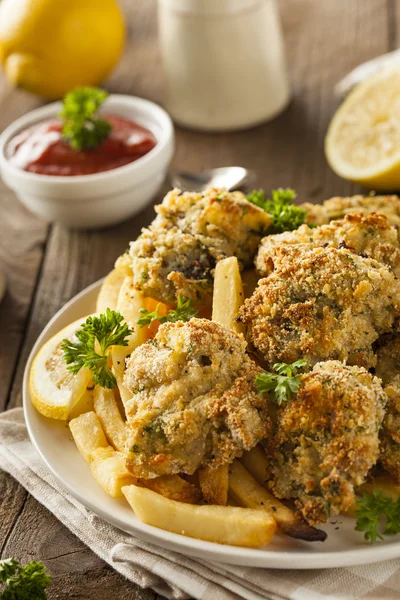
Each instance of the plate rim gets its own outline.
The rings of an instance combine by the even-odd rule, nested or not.
[[[22,388],[23,408],[25,420],[30,440],[49,470],[59,483],[68,493],[96,515],[130,535],[136,535],[141,539],[172,551],[198,558],[236,565],[265,568],[274,568],[283,570],[294,569],[318,569],[369,564],[400,557],[400,539],[387,544],[373,546],[368,544],[364,547],[318,553],[318,547],[316,542],[312,544],[313,551],[305,549],[301,554],[290,550],[272,550],[231,546],[200,540],[160,529],[154,526],[143,523],[136,518],[130,523],[112,515],[90,499],[84,496],[59,474],[51,459],[47,454],[35,430],[29,414],[28,405],[31,401],[28,382],[29,371],[32,361],[48,332],[67,310],[100,287],[104,277],[88,286],[74,296],[56,312],[38,336],[29,354],[24,371]]]

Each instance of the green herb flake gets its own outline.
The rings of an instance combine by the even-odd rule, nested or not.
[[[91,371],[93,382],[105,388],[112,389],[117,385],[115,377],[108,365],[109,359],[109,352],[112,346],[128,346],[127,338],[132,332],[127,324],[123,322],[123,317],[120,313],[107,308],[105,313],[92,317],[88,317],[86,321],[75,333],[76,341],[64,339],[62,343],[63,357],[68,366],[68,370],[74,374],[78,373],[83,366]]]
[[[400,498],[395,501],[392,498],[384,496],[382,490],[376,490],[371,494],[366,492],[356,503],[357,508],[355,512],[357,517],[356,527],[356,531],[364,532],[364,539],[372,543],[378,539],[382,540],[383,538],[379,530],[379,525],[382,518],[385,519],[385,525],[382,532],[387,535],[393,535],[400,532]]]
[[[42,562],[28,562],[25,567],[22,567],[19,561],[13,558],[3,560],[0,560],[0,594],[1,600],[47,600],[46,587],[51,584],[51,577],[46,573],[46,569]]]
[[[274,234],[286,231],[291,231],[296,229],[305,222],[305,218],[307,214],[306,210],[292,203],[297,196],[294,190],[290,188],[284,189],[280,188],[271,191],[271,198],[266,198],[263,190],[254,190],[247,196],[247,200],[271,215],[272,222],[268,230],[268,234]]]
[[[277,363],[272,366],[275,373],[266,371],[256,376],[256,386],[259,394],[268,393],[272,400],[274,402],[280,406],[283,401],[288,401],[292,396],[299,391],[301,380],[298,374],[299,370],[303,369],[308,366],[308,361],[301,359],[291,364],[283,363]]]
[[[112,128],[109,122],[103,119],[96,118],[95,114],[109,94],[105,91],[98,88],[90,87],[79,87],[69,92],[64,98],[59,116],[63,119],[62,130],[63,139],[70,144],[76,151],[97,147],[110,133]]]
[[[161,324],[167,322],[173,322],[182,321],[186,322],[197,316],[198,310],[194,308],[192,300],[188,299],[183,296],[178,296],[176,309],[171,309],[166,316],[161,316],[158,311],[159,303],[154,311],[150,312],[146,309],[140,309],[141,317],[137,320],[137,324],[142,328],[149,325],[158,320]]]

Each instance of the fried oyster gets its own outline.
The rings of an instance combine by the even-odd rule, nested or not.
[[[389,472],[398,484],[400,484],[400,367],[400,333],[396,332],[378,348],[377,357],[376,375],[382,379],[383,385],[388,398],[387,410],[385,415],[381,437],[381,444],[380,461],[385,470]]]
[[[117,267],[127,267],[131,270],[135,287],[143,291],[144,295],[169,304],[174,304],[179,295],[189,298],[197,304],[210,304],[212,299],[213,273],[216,262],[230,256],[237,256],[241,269],[251,266],[260,241],[271,221],[270,216],[260,208],[247,201],[245,195],[240,192],[231,192],[221,189],[210,189],[202,193],[183,193],[175,189],[167,194],[161,205],[155,207],[158,216],[148,228],[144,228],[138,239],[130,244],[129,255],[125,255],[117,261]]]
[[[255,262],[256,267],[261,275],[266,276],[273,270],[273,261],[274,249],[279,245],[287,245],[304,244],[310,247],[324,247],[345,248],[358,255],[370,257],[390,267],[396,276],[400,277],[400,245],[397,227],[391,224],[385,215],[374,213],[368,214],[352,213],[339,220],[333,221],[327,224],[312,228],[305,224],[301,226],[296,230],[263,238]]]
[[[368,471],[377,461],[379,454],[379,430],[383,419],[386,396],[379,379],[373,376],[363,368],[345,365],[338,361],[329,361],[316,364],[311,372],[302,375],[299,392],[277,411],[275,432],[266,445],[270,460],[270,486],[277,498],[294,499],[303,517],[311,525],[324,522],[331,516],[349,508],[355,500],[354,488],[362,484]]]
[[[274,271],[267,277],[260,280],[254,294],[245,301],[239,312],[239,319],[248,325],[248,335],[252,344],[270,368],[276,362],[292,362],[304,358],[312,365],[322,360],[336,359],[368,368],[374,367],[376,360],[372,345],[382,333],[389,332],[399,311],[398,297],[400,284],[389,268],[370,258],[365,258],[354,254],[347,249],[314,247],[303,244],[295,245],[277,245],[270,254]]]
[[[194,318],[187,322],[168,323],[161,325],[155,339],[142,345],[135,350],[127,361],[124,384],[134,395],[125,406],[127,417],[127,466],[136,477],[152,478],[164,474],[184,473],[191,474],[201,465],[215,467],[231,461],[245,450],[250,449],[269,433],[270,427],[266,399],[258,394],[255,385],[255,377],[260,370],[246,353],[246,343],[242,337],[212,321]]]
[[[370,196],[356,195],[349,197],[334,197],[325,201],[321,204],[302,203],[301,207],[305,209],[307,213],[306,221],[308,224],[321,225],[329,223],[332,220],[343,218],[347,213],[360,212],[367,214],[375,212],[385,215],[391,224],[398,226],[400,225],[400,199],[397,195],[379,196]]]

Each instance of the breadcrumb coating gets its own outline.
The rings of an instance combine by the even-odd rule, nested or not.
[[[266,399],[258,394],[255,385],[255,377],[260,370],[246,353],[246,343],[243,337],[212,321],[194,318],[188,322],[167,323],[160,326],[154,341],[145,343],[136,349],[127,361],[124,384],[133,394],[133,398],[125,406],[128,423],[127,466],[136,477],[150,478],[165,474],[185,473],[190,475],[200,466],[208,465],[214,467],[230,462],[268,435],[270,428]]]
[[[307,244],[310,248],[320,246],[327,247],[344,248],[358,255],[371,257],[391,268],[396,276],[400,278],[400,248],[398,228],[390,223],[386,215],[374,213],[369,214],[351,213],[343,218],[315,228],[310,228],[307,224],[300,226],[297,230],[263,238],[255,262],[256,267],[260,274],[264,276],[268,275],[273,269],[273,261],[272,257],[275,247],[279,245]]]
[[[274,270],[268,277],[260,280],[254,294],[245,301],[239,312],[239,319],[247,325],[249,340],[270,367],[277,362],[290,363],[303,358],[313,365],[321,360],[336,359],[368,368],[373,367],[376,361],[372,345],[381,334],[389,332],[399,311],[399,300],[400,283],[389,269],[375,260],[358,256],[345,249],[314,247],[303,244],[297,245],[277,245],[270,254]]]
[[[179,294],[189,298],[199,305],[210,305],[212,299],[213,277],[215,265],[219,260],[231,256],[237,256],[241,269],[251,266],[260,241],[271,221],[270,216],[260,208],[247,201],[245,194],[214,188],[201,193],[183,193],[176,189],[168,193],[161,205],[155,207],[158,216],[148,228],[144,228],[138,239],[130,244],[129,256],[120,257],[117,266],[130,267],[133,274],[133,281],[136,288],[142,290],[145,296],[151,297],[168,304],[174,304]]]
[[[338,361],[328,361],[316,364],[311,372],[301,376],[300,391],[277,412],[276,432],[267,443],[271,466],[270,486],[279,498],[294,499],[303,517],[311,524],[325,522],[329,517],[349,508],[355,500],[354,488],[362,484],[368,472],[379,457],[379,432],[384,414],[386,395],[378,378],[373,376],[363,368],[345,365]]]
[[[334,197],[325,201],[321,204],[304,203],[300,206],[307,211],[306,223],[310,224],[321,225],[328,223],[332,220],[343,218],[346,214],[356,212],[361,212],[365,214],[372,213],[380,213],[386,216],[392,225],[400,226],[400,199],[397,195],[379,196],[370,196],[356,195],[349,197]]]

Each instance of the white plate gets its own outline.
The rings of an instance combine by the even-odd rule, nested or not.
[[[382,542],[371,545],[365,542],[362,534],[354,531],[355,520],[340,516],[323,527],[328,533],[328,539],[324,542],[307,543],[277,535],[269,545],[260,549],[250,549],[217,544],[194,539],[175,534],[141,523],[135,516],[125,501],[112,499],[101,490],[92,477],[89,468],[79,454],[64,422],[56,422],[42,416],[33,408],[28,389],[28,374],[33,357],[46,340],[71,322],[94,311],[95,303],[101,282],[97,282],[76,296],[55,315],[39,337],[29,358],[24,375],[23,390],[24,411],[30,437],[45,462],[62,486],[81,503],[107,521],[123,530],[160,546],[189,555],[212,561],[217,561],[248,566],[287,569],[300,569],[336,567],[369,563],[400,557],[400,536],[389,536]]]

